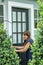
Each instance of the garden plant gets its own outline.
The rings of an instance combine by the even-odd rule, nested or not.
[[[21,65],[19,63],[20,61],[18,56],[17,53],[16,53],[14,48],[13,47],[10,39],[9,36],[4,28],[4,27],[3,23],[0,23],[0,65]]]
[[[38,1],[40,12],[40,16],[41,20],[38,22],[37,27],[37,34],[35,38],[35,42],[33,44],[31,48],[32,49],[31,52],[33,52],[32,58],[33,59],[29,61],[28,64],[29,65],[43,65],[43,0],[38,0],[37,3]]]

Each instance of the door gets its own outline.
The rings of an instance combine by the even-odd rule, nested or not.
[[[24,31],[28,30],[28,26],[29,28],[28,23],[28,10],[27,9],[19,8],[12,7],[12,39],[13,45],[22,45],[23,41],[23,34],[22,34]],[[19,55],[22,60],[21,65],[25,65],[26,65],[25,61],[26,59],[26,57],[25,53],[19,53]],[[23,63],[24,64],[22,64],[22,63]]]

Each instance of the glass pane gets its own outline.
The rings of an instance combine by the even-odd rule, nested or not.
[[[37,28],[37,20],[34,20],[35,28]]]
[[[16,12],[13,12],[13,21],[16,21]]]
[[[21,21],[21,12],[18,12],[18,21],[22,22]]]
[[[23,25],[22,30],[23,28],[23,32],[26,31],[26,23],[21,24]]]
[[[18,32],[21,32],[21,23],[18,23]]]
[[[42,20],[40,19],[37,21],[40,22]]]
[[[18,34],[18,43],[21,43],[21,34]]]
[[[34,18],[37,18],[37,10],[34,10]]]
[[[23,22],[26,21],[26,13],[24,11],[22,14],[22,20]]]
[[[13,34],[13,43],[17,43],[17,39],[16,34]]]
[[[38,10],[38,18],[40,18],[40,10]]]
[[[34,30],[34,39],[38,33],[37,30],[38,29]]]
[[[3,17],[0,17],[0,22],[3,22]]]
[[[13,32],[16,32],[16,23],[13,23]]]
[[[3,16],[3,5],[0,5],[0,16]]]

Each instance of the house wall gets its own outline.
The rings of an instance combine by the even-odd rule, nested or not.
[[[10,1],[21,2],[21,3],[32,4],[34,5],[34,9],[37,9],[38,7],[37,2],[34,0],[8,0]]]
[[[8,1],[11,1],[24,3],[29,4],[33,4],[35,10],[36,9],[38,8],[37,2],[36,4],[36,1],[32,0],[4,0],[4,2],[1,1],[3,0],[0,0],[0,5],[2,2],[5,6],[5,11],[4,16],[5,14],[5,19],[8,20]]]
[[[8,20],[8,1],[16,2],[28,4],[32,4],[34,8],[34,9],[38,9],[38,6],[35,0],[4,0],[4,2],[1,1],[3,0],[0,0],[0,5],[2,3],[4,6],[4,22],[6,29],[7,27],[7,32],[9,27],[9,26],[7,22]],[[32,18],[28,19],[30,20]],[[30,15],[28,16],[30,17]],[[7,23],[7,24],[6,25],[6,23]],[[30,27],[30,26],[29,25],[29,27]]]
[[[5,7],[5,18],[7,21],[8,17],[8,1],[11,1],[24,3],[29,4],[33,4],[35,10],[36,8],[37,10],[38,6],[35,0],[4,0],[4,2],[1,1],[3,0],[0,0],[0,3],[4,3]]]

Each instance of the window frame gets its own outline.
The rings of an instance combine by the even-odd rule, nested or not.
[[[38,29],[37,28],[37,26],[35,29],[35,20],[37,20],[37,24],[40,19],[41,21],[41,18],[38,18],[38,11],[41,11],[38,9],[34,9],[34,15],[35,15],[35,10],[37,10],[37,18],[35,18],[35,16],[34,17],[34,30]]]
[[[37,26],[35,29],[35,20],[37,20],[37,24],[39,21],[40,20],[42,19],[40,18],[41,16],[39,18],[38,15],[38,11],[40,11],[40,9],[34,9],[34,15],[35,15],[35,10],[37,10],[37,18],[35,18],[35,16],[34,17],[34,38],[36,36],[37,32]]]

